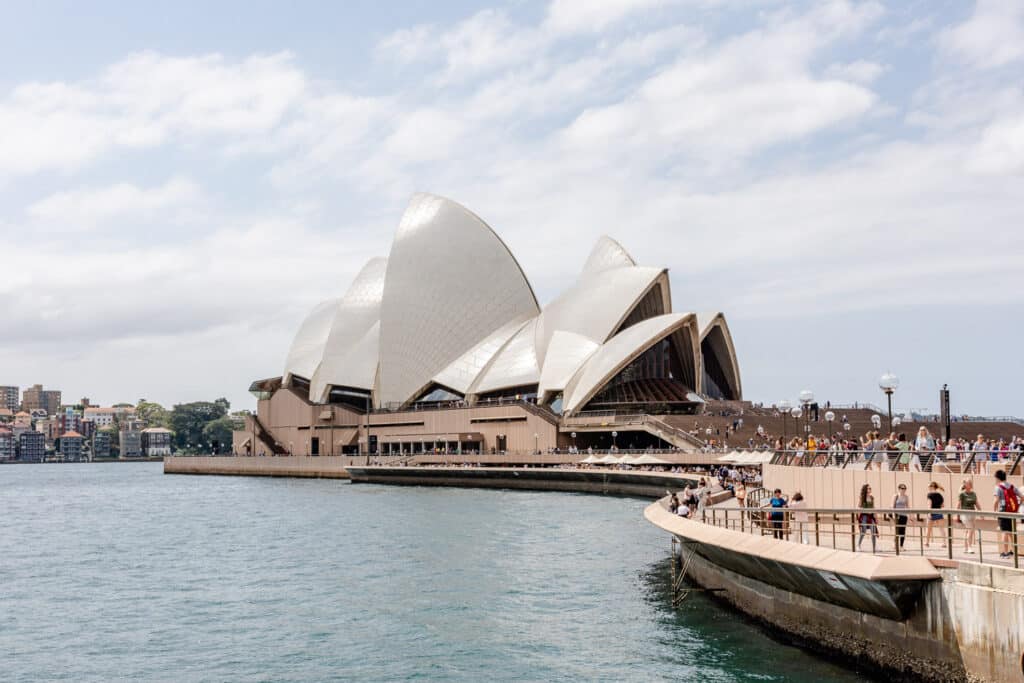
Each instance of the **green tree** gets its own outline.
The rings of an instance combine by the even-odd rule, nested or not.
[[[136,407],[136,417],[145,422],[147,427],[156,427],[169,428],[170,422],[170,414],[164,407],[157,403],[141,400]]]
[[[234,421],[229,417],[222,417],[207,423],[203,428],[203,436],[205,444],[214,443],[217,454],[231,451],[232,441],[232,432],[234,428]]]
[[[174,433],[172,439],[177,450],[185,450],[187,444],[192,444],[192,449],[201,452],[210,452],[209,444],[211,440],[206,438],[203,431],[207,424],[224,417],[227,413],[226,400],[219,399],[213,402],[195,402],[175,405],[170,413],[169,420],[169,427]],[[228,442],[230,444],[230,436]]]

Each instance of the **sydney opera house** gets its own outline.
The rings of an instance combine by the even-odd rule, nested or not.
[[[518,261],[494,231],[476,215],[450,199],[418,193],[403,214],[388,257],[368,261],[342,296],[317,304],[298,329],[280,376],[254,382],[250,388],[258,400],[258,412],[233,438],[236,453],[304,455],[454,453],[529,453],[570,447],[692,447],[697,441],[684,430],[686,417],[703,410],[708,400],[741,400],[740,375],[731,336],[722,313],[673,312],[667,269],[640,265],[610,237],[600,237],[572,285],[542,309]]]

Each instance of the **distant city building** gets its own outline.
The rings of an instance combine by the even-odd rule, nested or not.
[[[60,437],[60,452],[64,461],[69,462],[77,462],[83,460],[83,436],[76,432],[70,431],[63,433]]]
[[[0,408],[4,408],[16,413],[20,407],[19,394],[19,386],[0,386]]]
[[[142,434],[136,423],[131,423],[121,430],[119,435],[120,453],[120,458],[140,457],[142,454]]]
[[[35,420],[35,431],[39,432],[44,435],[45,442],[49,446],[53,445],[63,432],[61,421],[60,417],[49,417],[42,419]]]
[[[6,423],[13,422],[14,418],[14,411],[8,408],[0,407],[0,423]]]
[[[22,461],[33,462],[40,462],[44,460],[45,454],[45,438],[42,433],[34,431],[25,431],[18,436],[18,459]]]
[[[34,410],[45,410],[47,415],[55,415],[59,413],[61,404],[61,392],[58,390],[44,390],[42,384],[37,384],[24,390],[23,394],[22,409],[30,412]]]
[[[109,458],[111,454],[111,430],[99,429],[93,434],[92,441],[92,448],[93,458]]]
[[[64,409],[63,413],[59,416],[60,420],[61,433],[68,432],[82,432],[82,414],[72,408],[69,407]]]
[[[0,427],[0,461],[9,461],[14,459],[16,455],[16,447],[15,438],[12,430],[4,427]]]
[[[171,454],[171,440],[172,432],[168,429],[156,427],[142,430],[142,445],[143,453],[148,457],[167,456]]]
[[[98,427],[103,427],[112,425],[116,417],[123,420],[133,418],[136,412],[135,407],[120,405],[109,407],[85,407],[83,413],[83,421],[89,421],[94,423]]]

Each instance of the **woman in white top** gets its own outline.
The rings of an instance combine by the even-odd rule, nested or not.
[[[798,542],[805,544],[809,544],[809,524],[808,513],[803,511],[808,506],[801,493],[802,492],[796,491],[786,507],[797,511],[793,513],[792,518],[795,528],[795,535]]]

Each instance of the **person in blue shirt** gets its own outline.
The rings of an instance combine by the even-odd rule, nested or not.
[[[770,518],[773,537],[780,540],[784,539],[784,527],[785,511],[788,501],[782,494],[781,489],[775,489],[772,497],[769,502],[772,509],[770,513]]]

